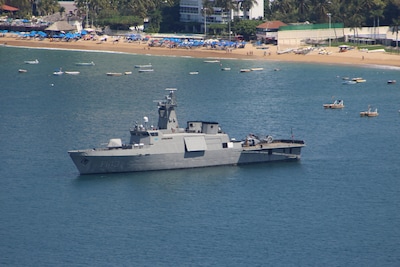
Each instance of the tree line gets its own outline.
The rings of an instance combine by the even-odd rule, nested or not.
[[[264,0],[264,20],[278,20],[288,23],[304,22],[315,23],[343,23],[344,27],[355,28],[360,28],[364,26],[371,26],[389,25],[398,30],[400,23],[400,0]],[[126,29],[130,26],[142,25],[144,21],[148,21],[147,32],[181,32],[197,26],[199,30],[201,23],[196,22],[184,23],[179,21],[180,0],[74,0],[77,9],[73,13],[82,18],[88,18],[89,23],[101,26],[107,25],[119,29]],[[227,32],[228,23],[238,34],[243,34],[237,30],[246,31],[244,34],[248,36],[253,35],[254,25],[261,24],[262,20],[246,21],[246,12],[257,4],[256,0],[203,0],[203,8],[206,16],[212,16],[215,7],[222,8],[223,12],[229,13],[241,10],[245,19],[236,17],[233,21],[228,21],[223,25],[208,25],[211,31]],[[65,12],[56,0],[0,0],[0,4],[6,4],[20,8],[17,15],[24,18],[28,18],[33,15],[40,16],[53,14],[57,12]]]

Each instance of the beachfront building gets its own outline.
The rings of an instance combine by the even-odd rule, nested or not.
[[[257,40],[261,41],[262,43],[273,44],[277,44],[278,36],[278,31],[281,26],[285,26],[288,25],[280,21],[268,21],[261,24],[256,27],[256,34]]]
[[[12,17],[14,16],[15,12],[19,11],[20,10],[16,7],[15,7],[8,5],[4,4],[0,6],[0,15],[4,15]]]
[[[331,24],[312,24],[294,25],[280,26],[278,32],[278,44],[281,48],[288,47],[292,48],[304,45],[329,45],[336,41],[353,43],[358,44],[378,44],[376,43],[384,44],[387,39],[391,39],[392,34],[389,26],[373,27],[364,27],[355,29],[353,28],[344,28],[342,23],[333,23]]]
[[[203,6],[203,0],[180,0],[180,22],[192,23],[192,29],[188,29],[189,31],[196,32],[205,32],[205,28],[210,24],[227,24],[231,20],[236,17],[243,19],[263,19],[264,15],[264,0],[256,0],[256,4],[249,10],[241,10],[240,6],[242,1],[238,0],[236,2],[236,8],[228,11],[223,10],[221,7],[213,7],[213,11],[211,15],[207,11]],[[195,22],[198,27],[197,28]]]

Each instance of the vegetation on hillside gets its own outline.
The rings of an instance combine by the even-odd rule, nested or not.
[[[286,23],[306,22],[313,23],[343,23],[345,27],[356,29],[366,26],[370,27],[384,25],[392,26],[394,32],[398,33],[400,21],[400,0],[265,0],[264,20],[280,20]],[[113,29],[128,29],[128,27],[142,25],[144,21],[148,21],[147,32],[190,32],[194,30],[200,33],[201,23],[184,23],[179,21],[179,6],[180,0],[74,0],[77,7],[75,14],[84,19],[88,15],[90,23],[100,26],[109,26]],[[0,4],[3,3],[20,8],[16,16],[23,18],[28,18],[33,15],[47,15],[59,12],[66,12],[59,5],[57,0],[0,0]],[[225,25],[208,24],[208,34],[215,34],[226,33],[231,29],[234,33],[243,35],[247,40],[255,34],[255,26],[264,22],[259,20],[243,20],[236,18],[232,21],[228,21]],[[231,12],[241,9],[246,17],[248,9],[257,5],[256,0],[243,0],[239,1],[233,0],[202,0],[207,16],[212,15],[214,7],[222,7],[225,12]]]

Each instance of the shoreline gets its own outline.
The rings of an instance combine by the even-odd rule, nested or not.
[[[332,65],[352,65],[378,67],[389,67],[400,68],[400,55],[390,54],[383,52],[378,52],[370,53],[354,49],[340,54],[337,47],[325,47],[324,50],[330,54],[319,54],[317,49],[305,55],[300,55],[292,53],[282,54],[277,54],[278,46],[268,46],[268,49],[259,49],[248,43],[245,48],[239,48],[228,51],[203,48],[186,49],[182,48],[148,47],[147,43],[133,42],[132,43],[124,42],[113,43],[112,41],[106,42],[87,41],[81,40],[69,42],[44,40],[32,40],[20,39],[13,37],[6,36],[0,38],[0,44],[6,46],[30,48],[87,51],[112,52],[117,52],[133,54],[164,56],[203,58],[226,59],[261,60],[319,64]]]

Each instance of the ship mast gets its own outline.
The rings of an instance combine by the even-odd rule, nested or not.
[[[165,96],[165,100],[163,101],[158,102],[158,112],[159,116],[158,123],[158,129],[168,129],[174,131],[179,127],[177,118],[175,110],[175,107],[177,107],[176,97],[174,93],[177,89],[175,88],[166,88],[165,90],[169,91],[169,95]]]

